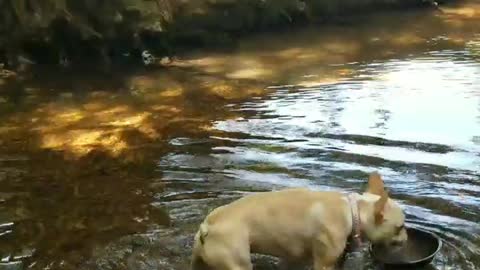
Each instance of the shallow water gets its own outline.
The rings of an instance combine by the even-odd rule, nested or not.
[[[0,142],[0,269],[17,266],[34,269],[187,269],[193,231],[209,210],[249,192],[295,187],[357,191],[362,191],[369,171],[377,170],[383,175],[391,195],[405,207],[409,225],[433,231],[444,240],[444,247],[431,266],[436,269],[480,269],[480,172],[480,38],[478,5],[468,4],[464,6],[446,8],[444,13],[426,11],[382,14],[356,24],[267,35],[246,41],[233,53],[193,57],[166,71],[151,71],[133,75],[113,85],[64,78],[53,81],[35,79],[20,85],[3,82]],[[255,258],[257,269],[272,269],[277,261],[267,258]],[[377,265],[369,260],[367,269],[375,269]]]

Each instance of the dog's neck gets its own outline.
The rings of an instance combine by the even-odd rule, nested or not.
[[[351,210],[352,223],[352,227],[351,238],[353,242],[353,243],[356,247],[360,247],[362,244],[362,240],[361,233],[362,235],[362,230],[361,228],[362,224],[359,206],[358,201],[358,194],[351,193],[347,195],[349,202]]]

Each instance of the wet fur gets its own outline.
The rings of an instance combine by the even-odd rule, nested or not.
[[[352,229],[352,219],[350,205],[344,193],[337,192],[313,191],[306,189],[286,189],[281,191],[258,193],[246,196],[214,210],[205,218],[195,236],[191,264],[192,270],[252,270],[250,254],[257,253],[275,256],[291,262],[313,261],[314,270],[332,270],[344,251]],[[364,194],[357,194],[362,233],[371,242],[388,244],[404,242],[408,237],[403,226],[405,217],[401,208],[388,195],[384,188],[383,182],[377,173],[370,175],[368,188]]]

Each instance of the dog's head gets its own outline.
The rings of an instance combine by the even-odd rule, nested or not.
[[[369,241],[375,244],[392,245],[402,245],[408,238],[405,226],[405,216],[403,211],[399,204],[390,198],[387,191],[385,190],[383,181],[378,173],[372,173],[369,178],[367,191],[362,196],[366,198],[366,202],[365,206],[367,215],[364,222],[362,222],[364,227],[363,229]]]

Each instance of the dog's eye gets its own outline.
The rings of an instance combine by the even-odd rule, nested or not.
[[[401,231],[405,228],[405,225],[400,225],[402,226],[398,226],[396,229],[396,233],[398,234],[402,232]]]

